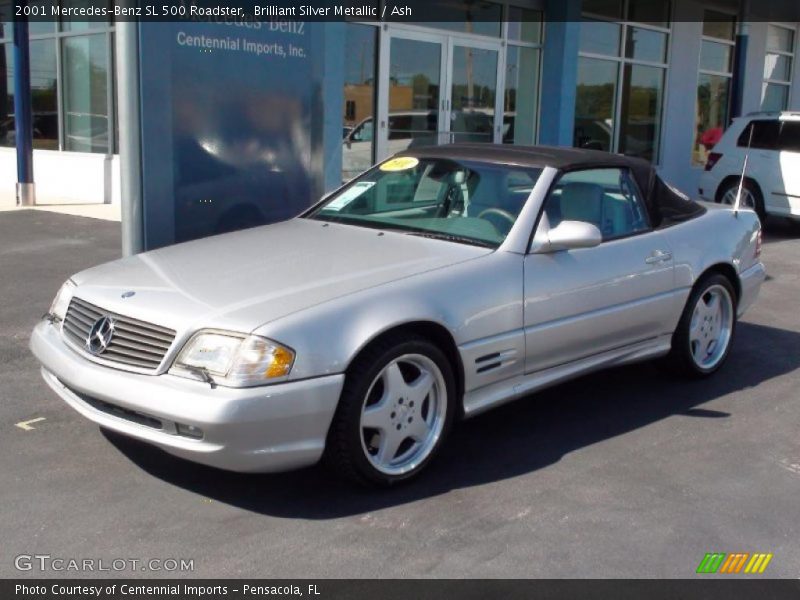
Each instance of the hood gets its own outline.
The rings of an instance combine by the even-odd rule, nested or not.
[[[155,250],[101,265],[82,272],[73,278],[79,286],[76,295],[107,310],[178,330],[212,327],[247,332],[281,317],[342,296],[488,254],[490,249],[372,229],[303,219],[295,219],[285,222],[212,237]]]

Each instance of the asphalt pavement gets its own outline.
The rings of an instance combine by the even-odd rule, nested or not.
[[[693,577],[706,552],[768,552],[774,555],[764,576],[797,578],[800,568],[800,231],[780,221],[769,226],[762,254],[769,273],[760,298],[740,324],[728,363],[713,379],[690,382],[673,378],[647,363],[595,374],[526,398],[459,425],[436,463],[413,484],[388,491],[357,490],[318,467],[280,475],[236,475],[182,461],[144,444],[102,431],[66,405],[47,388],[27,347],[29,334],[62,282],[73,272],[120,256],[119,223],[35,211],[0,212],[0,283],[0,577],[86,577],[94,573],[16,568],[20,556],[102,561],[192,560],[193,571],[144,571],[138,566],[93,575],[211,577]]]

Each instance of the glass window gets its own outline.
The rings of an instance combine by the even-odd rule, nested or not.
[[[580,31],[580,51],[587,53],[614,56],[620,56],[620,50],[621,25],[607,22],[588,19],[584,19],[581,24]]]
[[[785,85],[765,82],[762,86],[762,93],[761,110],[769,112],[778,112],[786,109],[788,105],[789,93],[789,86]]]
[[[437,160],[402,157],[393,158],[364,174],[330,197],[308,217],[316,220],[340,222],[358,226],[437,238],[452,242],[491,247],[496,247],[505,239],[541,173],[541,169],[530,169],[471,161]]]
[[[581,170],[570,172],[562,176],[547,198],[544,209],[548,219],[548,225],[553,228],[563,221],[583,221],[594,225],[601,231],[604,240],[614,239],[649,230],[646,208],[628,170],[615,168]]]
[[[732,45],[708,41],[704,40],[702,43],[700,59],[700,69],[725,73],[730,72],[732,63],[732,53],[733,47]]]
[[[618,63],[611,61],[584,57],[580,57],[578,65],[574,143],[576,147],[610,151],[612,147],[614,120],[615,92],[617,87]]]
[[[441,82],[441,45],[424,41],[396,38],[391,41],[390,56],[389,118],[388,123],[389,153],[400,152],[412,145],[419,146],[435,144],[437,140],[439,103]]]
[[[627,13],[627,20],[666,28],[669,26],[670,16],[670,2],[663,0],[628,0]]]
[[[728,123],[729,98],[730,90],[730,78],[718,75],[700,73],[698,82],[697,103],[697,123],[693,161],[694,165],[704,165],[713,146],[720,140]]]
[[[533,43],[541,43],[542,16],[541,12],[533,10],[510,6],[508,14],[508,39],[512,41],[521,41]]]
[[[451,139],[455,142],[493,142],[498,60],[498,51],[455,45],[452,48],[452,76],[451,87],[452,109],[450,120]]]
[[[796,121],[783,121],[781,125],[778,146],[781,151],[800,152],[800,122]]]
[[[538,100],[539,49],[526,47],[508,46],[507,51],[502,139],[503,143],[525,144],[530,145],[535,143],[536,135],[536,119]]]
[[[573,142],[575,146],[628,154],[653,160],[657,158],[669,38],[669,32],[647,27],[634,25],[632,21],[665,28],[669,27],[670,3],[663,0],[623,0],[616,2],[609,0],[583,0],[584,14],[596,13],[621,22],[602,21],[584,17],[581,25],[575,129]],[[620,21],[619,10],[626,16],[626,21]],[[658,66],[648,67],[640,63],[652,63]],[[607,55],[608,60],[599,58]]]
[[[770,120],[756,120],[751,122],[743,131],[736,142],[739,147],[747,147],[766,150],[773,150],[777,148],[780,129],[780,122],[775,119]]]
[[[735,29],[736,17],[731,15],[710,10],[704,10],[703,35],[709,37],[732,41],[735,36]]]
[[[376,62],[376,44],[377,28],[367,25],[347,23],[345,37],[344,68],[344,108],[343,125],[350,133],[345,138],[343,148],[342,181],[348,180],[365,170],[373,163],[374,148],[373,141],[373,123],[376,100],[375,74]]]
[[[666,62],[666,56],[667,36],[665,33],[634,27],[628,27],[627,32],[626,49],[625,53],[626,57],[646,61],[662,63]]]
[[[792,60],[789,56],[771,53],[767,53],[765,60],[764,78],[767,79],[789,82],[791,77],[791,64]]]
[[[59,141],[58,128],[58,113],[56,55],[56,39],[32,40],[30,46],[31,89],[33,121],[33,148],[57,150]]]
[[[63,64],[64,104],[64,146],[66,150],[85,152],[109,152],[108,85],[108,62],[106,38],[105,33],[64,38],[62,59]]]
[[[794,32],[790,29],[774,25],[768,25],[767,48],[769,50],[792,53],[794,44]]]
[[[651,161],[656,161],[660,134],[661,109],[663,100],[664,68],[627,64],[624,69],[622,88],[622,106],[619,143],[619,152]]]
[[[762,87],[761,109],[767,111],[778,111],[785,110],[788,106],[794,48],[794,30],[774,25],[768,25],[767,51],[764,67],[764,80]]]

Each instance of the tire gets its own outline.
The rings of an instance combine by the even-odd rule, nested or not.
[[[672,346],[667,358],[667,364],[681,374],[696,378],[708,377],[722,367],[728,355],[735,335],[737,298],[733,285],[729,279],[722,274],[713,273],[703,277],[695,286],[688,300],[672,338]]]
[[[758,185],[751,180],[745,179],[742,186],[742,206],[752,208],[756,213],[763,225],[767,216],[764,203],[763,195]],[[726,204],[733,205],[739,188],[739,179],[736,178],[721,186],[718,191],[716,198],[716,202]]]
[[[362,484],[385,487],[415,477],[435,458],[452,426],[456,407],[456,385],[452,366],[442,351],[427,339],[416,335],[399,334],[377,341],[362,352],[348,369],[342,394],[327,437],[324,461],[343,477]]]

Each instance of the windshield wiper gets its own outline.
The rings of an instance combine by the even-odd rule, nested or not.
[[[449,233],[430,231],[408,231],[404,234],[420,237],[443,240],[489,248],[496,248],[495,244],[481,240]]]

